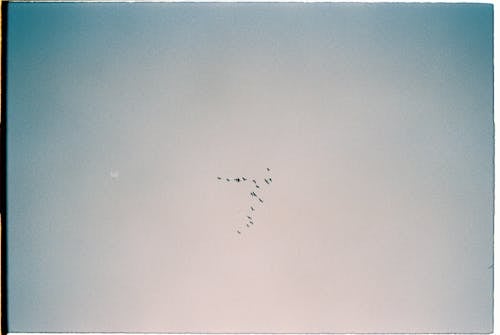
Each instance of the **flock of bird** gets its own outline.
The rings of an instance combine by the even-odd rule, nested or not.
[[[249,211],[246,217],[247,221],[246,226],[248,229],[254,225],[254,220],[253,215],[258,205],[262,205],[264,202],[260,194],[261,189],[261,185],[264,186],[264,184],[259,185],[256,179],[252,179],[244,177],[228,178],[223,178],[219,176],[216,179],[222,182],[245,183],[251,183],[252,187],[252,191],[249,193],[251,201],[253,201],[249,207]],[[263,179],[267,187],[272,183],[272,179],[270,175],[270,168],[266,168],[269,177]],[[243,229],[236,229],[236,234],[241,234]]]

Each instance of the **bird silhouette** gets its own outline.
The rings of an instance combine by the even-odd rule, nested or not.
[[[239,183],[243,181],[250,181],[250,180],[254,183],[256,188],[260,190],[258,195],[255,191],[251,191],[250,194],[252,197],[256,197],[260,203],[265,203],[261,197],[260,185],[257,183],[256,179],[252,179],[251,177],[244,177],[228,178],[220,176],[215,177],[220,181],[225,179],[228,183],[232,181]],[[252,216],[247,215],[248,222],[247,222],[245,227],[250,228],[254,223]],[[272,178],[270,177],[270,173],[268,174],[267,178],[262,178],[268,186],[272,182]],[[247,214],[254,214],[257,208],[249,205],[251,211]],[[242,227],[235,231],[239,234],[242,234]],[[267,172],[268,172],[270,172],[270,168],[266,168]],[[255,206],[255,203],[251,204]],[[261,191],[264,192],[266,191]]]

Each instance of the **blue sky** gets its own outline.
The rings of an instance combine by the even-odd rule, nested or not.
[[[493,209],[493,84],[492,6],[477,4],[151,4],[11,3],[9,7],[7,64],[8,170],[8,306],[10,331],[217,332],[485,332],[492,331],[492,295]],[[265,167],[271,167],[273,184],[260,190],[266,202],[255,211],[255,227],[245,227],[252,184],[219,183],[216,176],[267,178]]]

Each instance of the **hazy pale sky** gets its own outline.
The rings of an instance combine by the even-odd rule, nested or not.
[[[7,89],[8,145],[8,319],[11,332],[453,332],[492,332],[493,242],[493,6],[480,4],[195,4],[9,3],[8,10]],[[251,229],[245,226],[252,184],[219,182],[216,176],[265,178],[267,166],[272,169],[272,185],[261,185],[264,204],[258,206]]]

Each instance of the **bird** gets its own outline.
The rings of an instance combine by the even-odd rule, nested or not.
[[[261,195],[260,189],[261,187],[257,180],[250,177],[244,177],[244,176],[228,178],[216,175],[217,180],[221,181],[225,179],[228,183],[233,181],[238,183],[248,181],[252,181],[257,189],[259,189],[259,195],[254,191],[250,192],[251,197],[257,198],[259,202],[263,204],[264,202],[262,198],[260,198],[260,193]],[[265,178],[263,178],[264,182],[268,185],[272,182],[272,178],[270,176],[270,168],[266,168],[267,172],[269,172]],[[254,225],[253,216],[247,215],[248,222],[246,223],[246,227],[249,228]],[[247,212],[247,214],[255,214],[257,206],[255,203],[252,203],[250,207],[250,212]],[[112,171],[110,174],[113,179],[115,179],[119,177],[118,171]],[[241,226],[236,230],[237,234],[242,234],[243,228],[245,226]],[[263,179],[258,179],[261,181]]]
[[[493,268],[493,264],[489,266],[488,269],[492,269]]]

